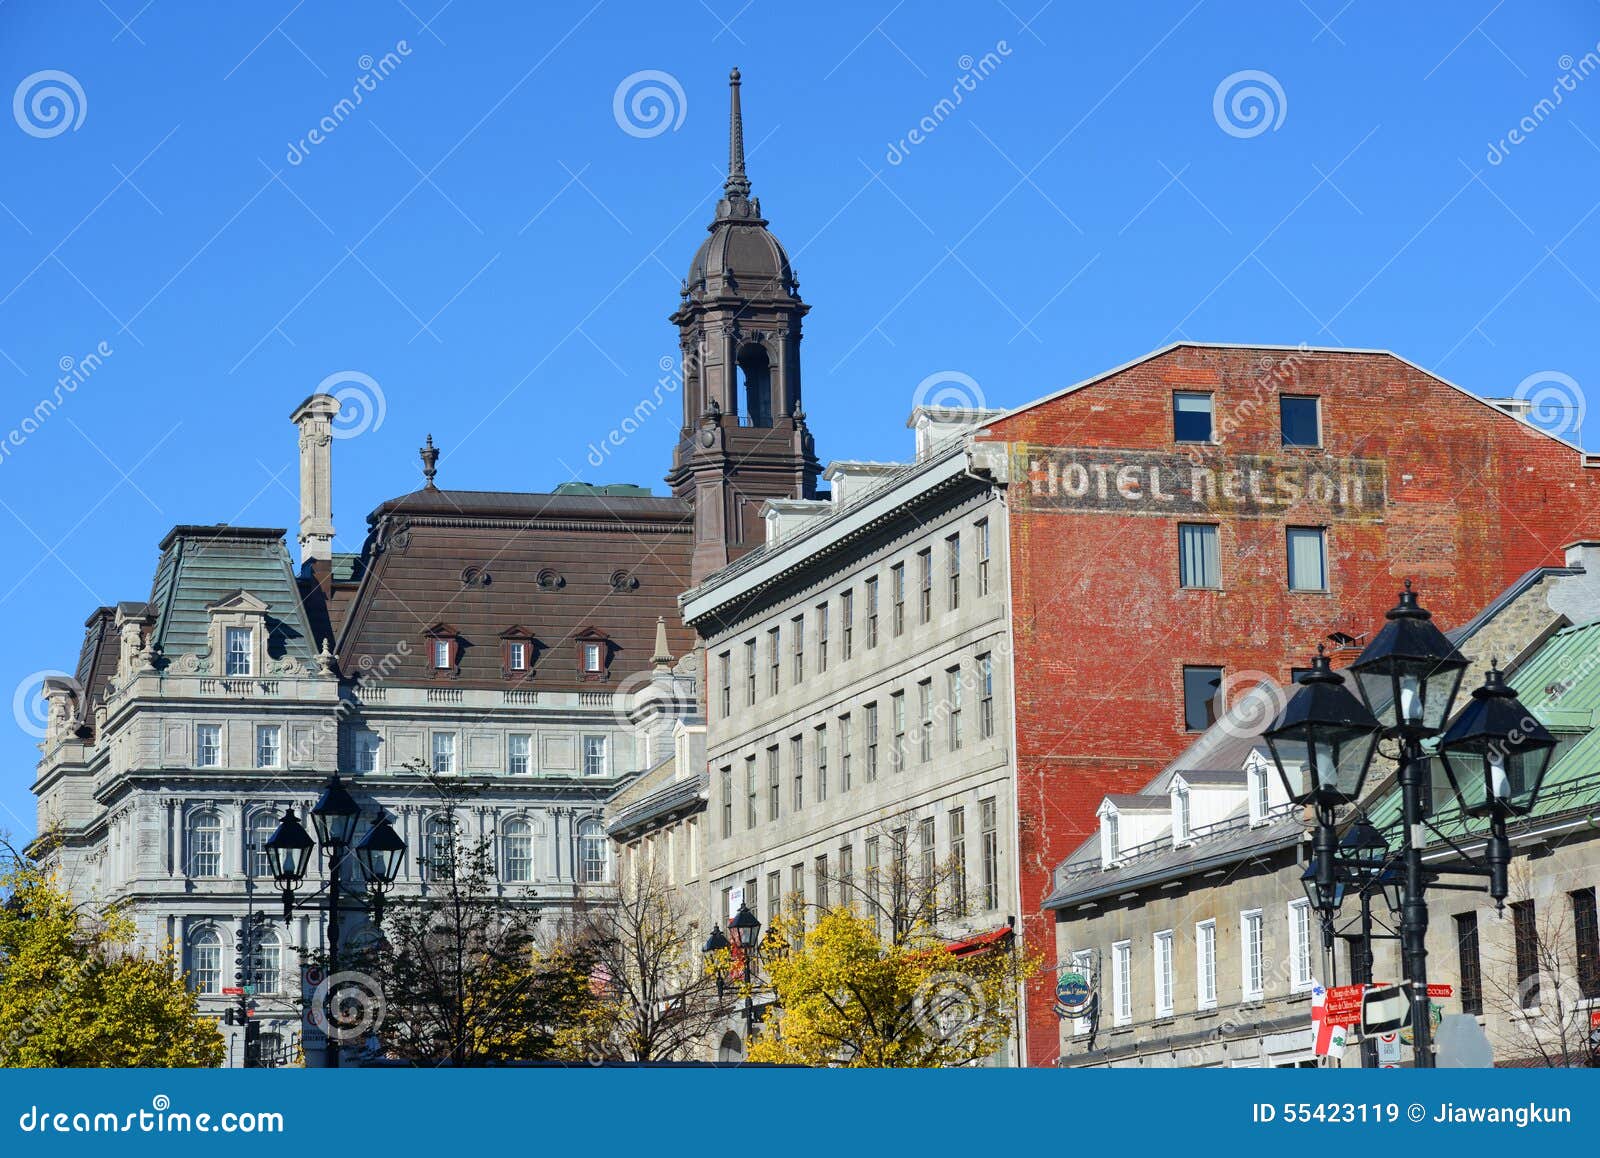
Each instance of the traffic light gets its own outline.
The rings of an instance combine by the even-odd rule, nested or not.
[[[224,1024],[230,1026],[237,1024],[237,1020],[236,1016],[239,1011],[231,1005],[224,1010],[223,1021]]]

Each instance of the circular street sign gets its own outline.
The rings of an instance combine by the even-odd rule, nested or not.
[[[1084,973],[1077,971],[1066,971],[1059,976],[1056,988],[1056,1003],[1058,1015],[1064,1017],[1081,1015],[1087,1010],[1092,998],[1092,989]]]

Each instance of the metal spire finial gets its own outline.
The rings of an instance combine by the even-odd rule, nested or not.
[[[426,436],[425,446],[419,450],[423,465],[423,471],[426,489],[436,489],[435,483],[436,465],[440,452],[434,446],[431,433]]]
[[[730,200],[749,199],[750,185],[745,169],[744,139],[740,98],[741,71],[735,66],[729,75],[730,95],[730,138],[729,171],[724,187],[726,197]]]

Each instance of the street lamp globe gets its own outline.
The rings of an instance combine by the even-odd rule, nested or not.
[[[319,798],[311,810],[311,816],[321,844],[348,847],[351,842],[359,816],[359,807],[354,799],[343,786],[339,776],[336,772],[328,782]]]
[[[702,951],[704,955],[711,956],[730,948],[730,942],[718,923],[714,928],[704,944]]]
[[[1453,791],[1468,815],[1526,815],[1533,807],[1557,742],[1554,736],[1527,711],[1504,680],[1497,666],[1492,664],[1482,686],[1473,691],[1471,701],[1440,738],[1440,755]]]
[[[355,852],[363,878],[369,886],[386,887],[394,884],[404,859],[407,846],[384,814],[379,818],[357,844]]]
[[[1431,613],[1421,606],[1408,579],[1397,605],[1385,614],[1388,621],[1352,664],[1360,694],[1371,712],[1388,729],[1415,739],[1435,734],[1443,727],[1468,661],[1432,621]]]
[[[761,923],[747,905],[742,902],[735,916],[730,920],[729,929],[741,950],[747,953],[756,949],[760,940]]]
[[[1355,800],[1359,797],[1380,731],[1379,722],[1345,686],[1343,676],[1334,672],[1320,646],[1312,667],[1264,736],[1291,801],[1328,808]]]
[[[311,836],[297,818],[293,808],[288,807],[273,834],[266,842],[264,847],[275,883],[282,889],[291,890],[302,881],[314,846]]]
[[[1326,874],[1319,873],[1319,861],[1315,857],[1307,866],[1301,878],[1301,883],[1312,908],[1319,912],[1331,915],[1337,912],[1342,905],[1346,887],[1343,881],[1336,880],[1332,883],[1319,879]]]

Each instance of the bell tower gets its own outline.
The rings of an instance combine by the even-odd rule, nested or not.
[[[799,352],[804,305],[786,251],[768,228],[745,171],[739,69],[730,73],[730,146],[728,174],[709,234],[695,255],[671,320],[679,329],[684,419],[668,480],[674,494],[693,505],[695,534],[691,581],[696,583],[760,543],[765,535],[758,511],[771,498],[814,498],[820,468],[802,408]]]

